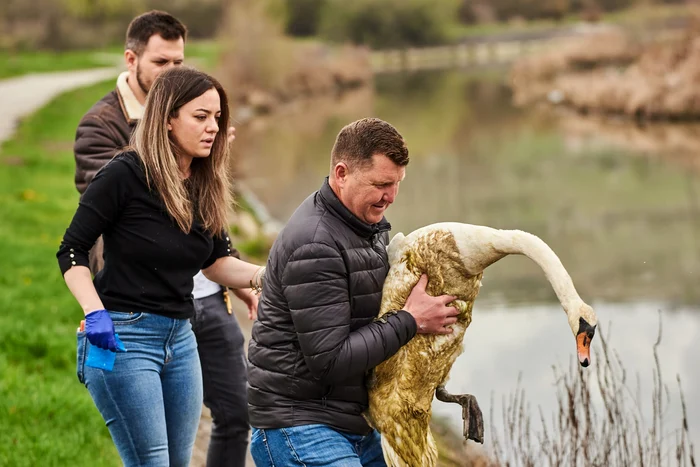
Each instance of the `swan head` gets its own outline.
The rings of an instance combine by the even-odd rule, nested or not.
[[[597,324],[597,318],[593,308],[582,302],[580,302],[565,309],[571,329],[576,339],[578,360],[581,366],[585,367],[589,366],[591,362],[590,349],[591,342],[595,335]]]

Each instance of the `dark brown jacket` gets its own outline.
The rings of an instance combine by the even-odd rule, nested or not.
[[[124,72],[118,77],[116,88],[101,99],[83,116],[77,128],[74,146],[74,154],[76,163],[75,182],[78,192],[82,195],[98,171],[105,165],[123,148],[128,145],[133,131],[143,112],[142,107],[128,86],[127,80],[128,72]],[[94,275],[103,268],[103,246],[101,236],[90,251],[89,261],[91,271]]]
[[[116,89],[110,92],[94,105],[83,117],[78,125],[74,147],[74,152],[76,164],[75,183],[78,191],[83,194],[96,173],[123,148],[128,145],[132,133],[138,120],[141,116],[140,106],[127,85],[125,91],[122,81],[126,85],[126,76],[119,77]],[[132,114],[130,119],[127,105]]]

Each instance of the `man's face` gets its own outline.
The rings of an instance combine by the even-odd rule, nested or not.
[[[156,78],[161,72],[174,66],[178,66],[182,64],[184,60],[184,41],[181,37],[176,40],[165,40],[160,35],[156,34],[151,36],[144,50],[140,55],[136,55],[133,51],[127,50],[126,58],[128,68],[132,76],[135,76],[138,85],[145,95],[147,94]]]
[[[385,210],[394,202],[399,190],[399,185],[405,176],[405,167],[396,164],[383,154],[375,154],[372,158],[372,164],[367,166],[349,167],[342,162],[336,165],[334,172],[341,202],[357,217],[368,224],[378,223],[383,218]]]

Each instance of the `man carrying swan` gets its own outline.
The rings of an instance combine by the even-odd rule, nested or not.
[[[257,466],[290,465],[323,466],[385,466],[379,434],[368,425],[362,413],[368,408],[367,375],[372,368],[391,357],[417,334],[450,334],[459,311],[446,305],[456,298],[450,295],[430,296],[425,291],[427,280],[425,275],[412,290],[402,310],[396,310],[378,320],[383,285],[389,269],[386,247],[390,226],[383,213],[395,200],[409,160],[408,150],[402,137],[393,126],[374,117],[347,124],[338,134],[331,155],[330,174],[319,190],[307,198],[294,213],[272,247],[268,261],[265,284],[249,348],[249,414],[252,428],[251,451]]]

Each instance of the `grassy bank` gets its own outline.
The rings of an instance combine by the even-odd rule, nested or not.
[[[72,143],[78,120],[87,109],[115,85],[111,81],[62,95],[22,123],[15,137],[3,145],[0,152],[0,310],[0,409],[0,465],[24,466],[47,465],[119,465],[118,457],[102,420],[84,387],[78,382],[75,372],[75,330],[81,316],[81,310],[67,289],[57,266],[55,254],[63,234],[77,205],[78,195],[73,185],[74,166]]]
[[[25,52],[16,52],[0,51],[0,79],[8,78],[25,74],[47,72],[94,68],[113,65],[114,61],[95,51],[76,51],[60,53],[56,53],[43,51]]]

